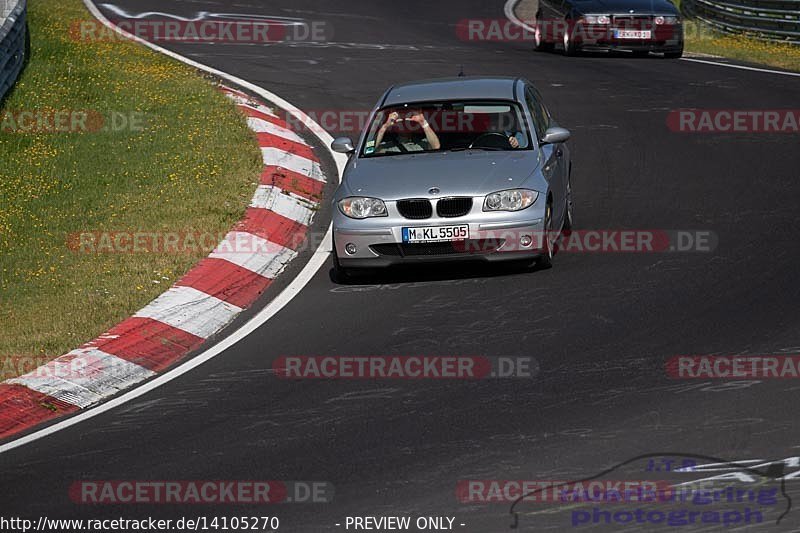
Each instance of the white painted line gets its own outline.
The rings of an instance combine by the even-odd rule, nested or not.
[[[781,71],[776,70],[759,68],[733,64],[704,60],[683,57],[680,60],[717,66],[765,73],[789,76],[796,77],[800,77],[800,73],[797,73]]]
[[[74,350],[29,373],[7,381],[8,383],[22,385],[83,409],[155,375],[153,371],[97,349],[90,348]]]
[[[189,286],[176,286],[169,289],[136,313],[135,317],[151,318],[205,339],[222,329],[244,309],[219,299]]]
[[[726,63],[682,57],[681,60],[684,61],[700,63],[722,67],[773,74],[795,77],[800,77],[800,73],[797,73],[767,69]],[[504,12],[506,17],[513,23],[530,31],[535,31],[535,28],[521,21],[515,14],[514,9],[520,0],[507,0],[504,6]]]
[[[316,205],[306,200],[296,196],[285,194],[280,188],[269,185],[259,185],[251,201],[250,207],[267,209],[292,220],[307,226],[311,223],[315,211],[311,208]]]
[[[261,149],[264,162],[265,165],[278,165],[298,173],[320,181],[325,181],[320,165],[316,162],[301,156],[287,152],[278,148],[270,147],[262,147]]]
[[[125,404],[162,386],[196,368],[227,350],[259,328],[276,314],[296,296],[314,276],[319,269],[329,261],[332,228],[329,226],[322,245],[315,251],[312,257],[295,279],[273,300],[247,323],[226,337],[220,342],[204,352],[169,371],[115,398],[66,419],[0,446],[0,454],[68,428]]]
[[[286,100],[275,94],[253,83],[193,60],[148,41],[115,26],[104,16],[90,0],[83,0],[85,5],[92,15],[113,31],[129,39],[195,68],[202,70],[220,78],[224,79],[249,90],[274,104],[278,107],[289,113],[296,119],[302,123],[307,123],[315,127],[314,132],[328,149],[336,164],[341,174],[347,161],[347,156],[332,151],[329,147],[334,138],[308,115]]]
[[[6,452],[73,426],[125,404],[189,372],[222,353],[246,337],[267,322],[295,297],[311,280],[319,269],[328,261],[331,250],[332,228],[330,224],[322,242],[303,269],[281,293],[245,324],[212,347],[161,375],[108,401],[39,430],[1,445],[0,453]],[[137,37],[114,26],[97,8],[90,0],[84,0],[84,3],[93,16],[106,26],[116,32],[177,60],[243,87],[274,103],[297,118],[315,124],[314,132],[328,150],[336,165],[338,172],[335,179],[339,180],[347,162],[347,156],[332,151],[329,145],[334,139],[307,115],[292,104],[275,94],[252,83],[192,60]]]
[[[245,232],[230,232],[225,239],[208,257],[222,259],[265,277],[274,279],[297,254],[294,250],[278,245],[255,235]]]
[[[521,0],[507,0],[504,6],[504,12],[506,17],[513,23],[531,32],[535,32],[535,28],[525,23],[517,17],[514,11],[516,4]]]
[[[273,135],[295,142],[306,144],[306,142],[298,135],[292,131],[262,119],[255,117],[248,117],[247,120],[248,126],[254,131],[258,133],[267,133]]]

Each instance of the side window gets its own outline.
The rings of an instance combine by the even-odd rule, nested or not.
[[[549,116],[538,98],[537,99],[532,90],[528,88],[525,93],[526,97],[526,103],[530,111],[534,121],[534,125],[537,139],[541,139],[548,127],[549,121]]]
[[[537,89],[533,88],[533,92],[537,103],[539,108],[540,108],[541,114],[544,118],[545,125],[545,129],[549,128],[551,124],[552,118],[550,112],[544,104],[544,100],[540,94]]]

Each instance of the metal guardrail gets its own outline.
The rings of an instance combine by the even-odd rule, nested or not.
[[[0,0],[0,102],[16,81],[22,69],[27,51],[27,0]]]
[[[800,44],[800,0],[681,0],[681,8],[685,15],[696,18],[719,30],[728,33],[747,33],[764,40],[788,42],[794,44]]]

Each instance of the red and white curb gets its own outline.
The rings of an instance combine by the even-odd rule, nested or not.
[[[131,317],[97,338],[29,373],[0,383],[0,439],[25,431],[39,424],[94,405],[165,370],[220,331],[257,298],[296,256],[319,205],[326,180],[315,151],[266,105],[235,89],[222,87],[222,91],[236,103],[257,135],[264,162],[260,183],[244,216],[209,256],[201,261],[164,293]]]

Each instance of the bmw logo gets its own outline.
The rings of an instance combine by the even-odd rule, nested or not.
[[[428,192],[432,195],[434,195],[440,193],[440,189],[437,187],[431,187]]]

